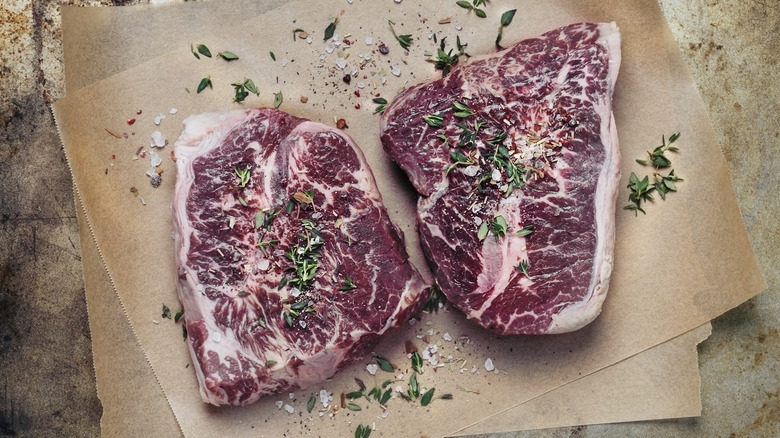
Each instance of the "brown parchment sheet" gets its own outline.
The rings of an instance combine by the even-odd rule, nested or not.
[[[569,384],[485,420],[490,425],[483,430],[515,430],[520,425],[525,429],[699,415],[700,409],[698,367],[695,345],[709,330],[709,323],[700,328]],[[260,3],[232,0],[231,7],[209,2],[115,8],[88,8],[66,7],[62,9],[67,89],[74,91],[90,83],[109,76],[122,66],[130,67],[204,34],[203,21],[208,21],[213,28],[236,19],[232,11],[245,11],[248,2],[250,7]],[[79,209],[86,293],[90,314],[99,395],[103,405],[101,428],[104,436],[138,436],[165,432],[165,437],[179,433],[179,428],[125,315],[102,263],[82,210]],[[611,402],[595,404],[590,402],[594,397]],[[138,24],[145,24],[145,32],[137,33]],[[462,432],[480,431],[478,425]],[[118,60],[114,55],[120,48],[122,55]],[[585,396],[580,402],[572,402],[579,396]]]
[[[459,341],[441,344],[460,359],[430,376],[438,391],[455,393],[455,400],[408,409],[426,412],[417,425],[402,421],[405,405],[394,404],[388,418],[379,420],[378,430],[389,430],[401,423],[409,433],[447,434],[476,421],[463,415],[463,406],[481,418],[549,391],[695,328],[763,289],[731,192],[728,175],[693,86],[655,4],[639,2],[608,6],[585,3],[553,2],[539,11],[528,5],[519,5],[525,15],[504,31],[504,41],[512,41],[576,19],[606,19],[618,21],[624,35],[624,62],[616,98],[616,112],[624,157],[641,156],[643,150],[655,145],[662,131],[683,131],[678,173],[686,177],[685,188],[664,203],[653,206],[652,223],[677,223],[659,236],[645,217],[635,218],[627,212],[618,212],[618,263],[603,316],[582,332],[557,337],[498,339],[470,325],[453,312],[443,312],[410,326],[377,350],[399,364],[407,363],[398,344],[407,339],[450,333]],[[319,33],[332,18],[327,11],[341,11],[339,29],[351,29],[353,35],[371,33],[389,41],[386,19],[391,15],[404,30],[418,32],[423,47],[428,27],[455,35],[452,25],[436,25],[444,10],[454,16],[461,11],[431,4],[388,5],[386,10],[358,2],[348,6],[341,3],[298,6],[292,4],[254,21],[259,26],[240,30],[240,35],[209,39],[209,45],[257,49],[238,64],[198,64],[186,47],[72,94],[53,106],[78,188],[83,197],[86,217],[138,337],[185,432],[249,428],[262,425],[264,431],[283,430],[288,425],[272,401],[243,409],[212,409],[199,404],[182,342],[170,342],[181,329],[158,316],[161,303],[175,301],[171,261],[164,251],[171,250],[169,210],[173,166],[166,161],[162,188],[151,190],[143,174],[149,163],[129,158],[148,138],[150,117],[175,105],[180,110],[157,126],[171,140],[177,136],[183,114],[234,106],[227,82],[199,95],[182,91],[185,85],[193,89],[208,68],[214,78],[249,74],[269,92],[246,104],[269,104],[275,91],[285,90],[284,110],[332,123],[332,115],[340,114],[349,121],[348,131],[367,152],[394,220],[405,229],[413,258],[420,263],[410,216],[411,195],[384,158],[375,137],[376,116],[371,114],[370,98],[356,99],[348,93],[326,92],[328,82],[338,83],[325,65],[336,56],[314,59],[324,49],[301,41],[282,50],[274,43],[296,26]],[[388,75],[388,83],[377,88],[389,98],[404,84],[434,73],[414,46],[398,78]],[[460,17],[461,35],[473,53],[490,50],[494,36],[475,16]],[[326,384],[333,391],[350,390],[352,377],[364,372],[360,363]],[[647,273],[647,261],[667,261],[669,247],[675,248],[675,272]],[[336,414],[351,423],[376,419],[376,406],[358,413]],[[301,426],[324,431],[344,423],[315,417]],[[727,270],[718,254],[726,250],[745,266]],[[310,391],[301,391],[288,401],[300,414]],[[122,124],[138,107],[145,110],[133,129]],[[492,358],[499,372],[490,374],[480,367],[486,356]],[[285,66],[269,61],[269,49],[291,60]],[[118,140],[106,134],[105,128],[137,133]],[[497,1],[490,6],[501,12],[509,7]],[[281,422],[280,430],[258,419]],[[306,105],[296,100],[301,94],[311,97]],[[128,191],[133,186],[140,188],[138,198]],[[625,160],[624,179],[633,160]],[[672,108],[665,104],[672,96],[677,105]],[[485,387],[497,390],[487,398]],[[696,160],[683,161],[687,154]],[[361,102],[363,111],[353,109]]]

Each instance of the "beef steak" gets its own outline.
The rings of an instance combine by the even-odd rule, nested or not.
[[[470,59],[439,80],[410,87],[401,93],[388,105],[382,117],[381,138],[386,151],[408,176],[420,196],[418,203],[419,230],[424,251],[440,288],[451,302],[478,323],[501,334],[540,334],[573,331],[591,322],[600,312],[613,264],[616,195],[620,177],[618,143],[611,102],[620,61],[620,37],[616,24],[578,23],[556,29],[493,54]]]
[[[408,319],[428,292],[418,272],[408,263],[401,232],[390,221],[365,158],[353,141],[341,131],[270,108],[191,116],[184,121],[184,130],[174,146],[178,173],[173,205],[179,297],[184,309],[190,351],[204,401],[217,405],[246,405],[265,395],[326,380],[348,361],[367,354],[384,333]]]

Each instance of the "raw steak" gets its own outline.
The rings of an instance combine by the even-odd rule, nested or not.
[[[500,334],[531,334],[560,333],[579,329],[599,315],[613,265],[616,194],[620,176],[618,143],[611,102],[620,61],[620,37],[616,24],[577,23],[556,29],[493,54],[470,59],[441,79],[407,88],[389,104],[382,118],[381,138],[386,151],[404,170],[421,196],[418,202],[419,230],[423,247],[438,284],[450,302],[480,324]]]
[[[178,176],[173,204],[179,297],[184,308],[189,346],[204,401],[217,405],[246,405],[265,395],[326,380],[348,361],[366,355],[385,332],[410,318],[428,291],[418,273],[408,262],[401,233],[390,221],[371,172],[361,151],[344,132],[270,108],[190,116],[175,148]]]

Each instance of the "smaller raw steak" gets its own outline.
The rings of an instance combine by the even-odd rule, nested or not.
[[[472,58],[439,80],[410,87],[394,99],[383,114],[381,138],[386,151],[407,174],[419,194],[418,209],[421,243],[440,287],[450,301],[478,323],[501,334],[537,334],[569,332],[585,326],[599,314],[606,295],[613,264],[616,196],[620,177],[617,133],[612,112],[612,97],[620,61],[620,37],[616,24],[579,23],[556,29],[493,54]]]
[[[401,233],[390,221],[371,172],[361,151],[344,132],[270,108],[191,116],[184,123],[184,130],[176,143],[177,181],[173,204],[179,297],[184,308],[189,345],[203,400],[216,405],[247,405],[264,395],[323,382],[345,364],[368,353],[384,333],[406,321],[425,299],[426,287],[416,270],[408,263]]]

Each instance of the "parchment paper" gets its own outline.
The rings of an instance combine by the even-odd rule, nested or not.
[[[435,413],[420,419],[420,432],[437,435],[468,425],[462,407],[483,416],[533,397],[692,329],[764,288],[750,252],[725,169],[701,105],[655,5],[637,2],[606,11],[584,4],[557,3],[532,17],[532,8],[519,8],[527,14],[504,31],[504,42],[543,31],[542,14],[550,27],[580,18],[617,20],[624,32],[625,57],[615,109],[625,157],[641,156],[642,150],[655,146],[661,130],[682,131],[685,140],[678,173],[686,178],[686,189],[664,203],[654,206],[649,220],[619,213],[618,267],[604,314],[595,324],[576,334],[550,338],[497,339],[473,327],[453,313],[442,313],[408,328],[379,351],[405,364],[399,343],[433,329],[433,338],[442,333],[467,334],[470,342],[450,348],[472,365],[491,355],[500,374],[474,373],[435,373],[436,389],[455,393],[456,400],[435,402],[425,410]],[[129,159],[137,146],[147,140],[150,129],[139,140],[110,138],[103,128],[123,130],[124,118],[138,108],[155,108],[154,114],[173,104],[193,112],[230,106],[231,90],[200,95],[186,94],[171,82],[196,85],[202,75],[181,67],[196,61],[187,47],[73,94],[54,106],[77,186],[84,196],[84,207],[107,266],[140,339],[179,420],[188,411],[187,385],[193,378],[181,372],[182,366],[163,369],[184,348],[170,343],[179,327],[153,323],[162,301],[173,296],[172,280],[166,285],[170,261],[160,256],[171,242],[167,208],[173,179],[165,174],[161,189],[148,189],[143,174],[149,164]],[[256,102],[269,104],[272,93],[283,87],[286,96],[312,95],[307,104],[286,100],[283,109],[328,122],[322,111],[344,114],[350,124],[348,131],[369,154],[381,151],[369,129],[376,120],[369,110],[370,98],[339,101],[346,93],[327,94],[329,80],[338,83],[323,65],[297,72],[306,80],[298,84],[288,72],[278,84],[267,57],[244,59],[251,70],[264,73],[269,93]],[[389,6],[388,12],[364,14],[358,2],[345,8],[338,27],[366,33],[368,28],[388,39],[384,21],[390,13],[405,30],[419,32],[421,47],[425,42],[424,31],[442,16],[407,2]],[[330,20],[326,12],[308,7],[312,21],[305,21],[298,9],[291,5],[274,13],[274,20],[261,25],[266,40],[250,31],[224,40],[229,47],[257,47],[256,54],[268,53],[260,41],[276,41],[293,27],[322,30]],[[413,237],[408,219],[409,194],[380,154],[370,157],[382,191],[396,221]],[[257,423],[257,411],[269,411],[269,421],[279,421],[280,413],[271,402],[248,409],[225,410],[213,419],[211,410],[184,425],[198,431],[211,424],[225,432],[223,421],[232,416],[232,427],[252,425],[235,419],[245,414]],[[390,98],[403,79],[417,80],[432,71],[414,47],[397,81],[392,75],[381,91]],[[741,277],[727,275],[718,253],[727,248],[734,259],[747,261],[738,271]],[[469,34],[469,23],[482,24],[476,17],[463,17],[462,37],[476,54],[480,35]],[[306,48],[294,63],[324,51],[300,41],[280,54]],[[669,261],[672,256],[678,275],[663,268],[648,272],[645,261]],[[390,416],[377,426],[388,431],[405,407],[393,405]],[[158,127],[173,139],[181,128],[171,122],[172,114]],[[346,384],[360,371],[360,365],[339,375]],[[489,396],[461,390],[488,387],[499,390]],[[225,65],[215,65],[213,77],[235,71]],[[653,228],[660,223],[680,224],[659,234]],[[139,188],[146,205],[128,191],[131,185]],[[337,415],[361,422],[362,412]],[[488,51],[494,37],[492,33],[480,43]],[[175,378],[184,376],[181,401]],[[494,18],[508,7],[496,1]],[[705,191],[708,204],[690,194]],[[674,109],[665,104],[669,97],[679,104]],[[159,101],[165,96],[177,102],[167,105]],[[309,396],[298,394],[298,408]],[[125,160],[110,157],[122,151]],[[354,109],[354,103],[363,103],[362,111]],[[408,239],[414,254],[415,239]],[[339,378],[328,384],[338,388]],[[696,160],[683,161],[688,154]]]
[[[516,429],[520,425],[525,429],[605,422],[629,421],[699,415],[700,409],[698,366],[695,346],[709,331],[709,323],[700,328],[550,392],[490,418],[491,430],[499,428]],[[72,91],[183,44],[204,32],[202,21],[207,21],[212,29],[236,19],[234,12],[259,3],[233,0],[229,8],[210,2],[116,8],[90,8],[64,7],[62,11],[67,89]],[[82,210],[79,209],[86,293],[93,336],[95,364],[99,395],[103,404],[102,431],[104,436],[139,436],[166,431],[165,436],[178,434],[179,427],[132,331],[101,261]],[[137,29],[140,24],[145,24],[145,32],[138,34]],[[112,55],[118,50],[123,54],[119,59]],[[593,404],[594,398],[610,402]]]

